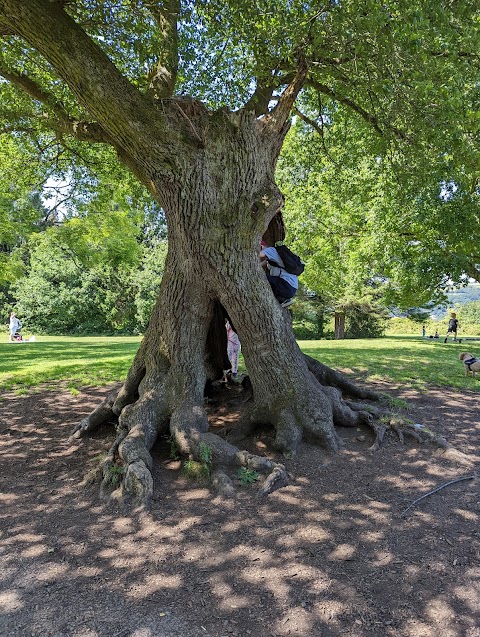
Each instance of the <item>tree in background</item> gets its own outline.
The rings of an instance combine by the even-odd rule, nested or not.
[[[51,157],[36,145],[26,145],[16,136],[5,148],[2,160],[0,207],[1,275],[0,304],[5,318],[14,307],[20,313],[31,331],[56,333],[123,332],[138,333],[145,329],[157,295],[164,266],[166,247],[165,224],[162,211],[142,185],[116,161],[108,149],[85,149],[80,156],[71,146],[61,154],[59,150]],[[22,162],[29,167],[21,172]]]
[[[13,301],[11,290],[11,284],[25,273],[24,248],[29,236],[43,230],[51,225],[56,211],[50,211],[45,207],[40,195],[42,185],[47,179],[47,166],[39,162],[26,162],[25,158],[28,153],[33,151],[34,144],[24,142],[17,137],[2,135],[1,153],[0,188],[0,307],[5,307],[4,316],[6,321]]]
[[[141,230],[140,225],[127,212],[111,211],[107,214],[91,213],[84,217],[75,217],[30,238],[28,245],[28,272],[11,286],[17,312],[23,317],[30,330],[52,333],[89,333],[122,332],[137,333],[145,328],[159,288],[165,260],[166,240],[159,238],[145,244],[138,240]]]
[[[287,482],[283,466],[245,452],[209,432],[204,403],[205,383],[221,374],[224,345],[212,336],[218,333],[224,307],[238,330],[254,393],[244,433],[260,422],[274,426],[276,449],[293,454],[305,430],[332,452],[340,447],[334,424],[353,425],[370,418],[341,400],[339,387],[358,397],[368,395],[332,371],[302,355],[293,336],[288,313],[277,304],[257,260],[261,236],[270,242],[283,236],[283,226],[278,214],[284,200],[275,181],[275,166],[289,126],[290,115],[303,89],[311,90],[320,102],[320,116],[335,117],[335,105],[343,105],[375,131],[384,147],[405,144],[430,157],[431,151],[470,154],[468,113],[475,95],[478,32],[470,3],[398,2],[391,6],[369,0],[329,2],[323,7],[307,2],[190,2],[94,1],[0,0],[0,31],[5,35],[0,71],[9,84],[1,84],[3,114],[13,128],[36,136],[52,129],[60,139],[110,146],[165,211],[169,248],[159,296],[147,330],[123,388],[83,422],[77,431],[78,437],[119,416],[118,436],[105,465],[120,461],[125,468],[121,491],[144,503],[152,493],[150,450],[158,435],[169,431],[181,454],[203,460],[206,448],[218,482],[231,488],[224,468],[235,464],[270,472],[260,492],[265,494]]]
[[[302,115],[287,135],[276,176],[287,200],[284,214],[292,244],[307,263],[304,279],[308,288],[325,298],[336,316],[337,334],[342,334],[345,312],[367,296],[371,297],[370,310],[393,307],[404,310],[418,305],[429,306],[445,301],[452,284],[464,285],[470,276],[476,277],[475,264],[478,260],[474,239],[480,211],[480,200],[476,191],[467,196],[463,193],[458,170],[452,164],[451,157],[433,155],[428,171],[422,165],[424,160],[398,151],[393,154],[382,148],[360,121],[347,126],[350,116],[344,108],[335,119],[328,118],[320,123]]]
[[[471,301],[473,302],[466,303],[461,306],[456,306],[455,308],[461,328],[462,334],[466,333],[467,328],[473,328],[473,332],[476,336],[480,334],[480,301]],[[472,333],[472,329],[468,329],[468,333]]]

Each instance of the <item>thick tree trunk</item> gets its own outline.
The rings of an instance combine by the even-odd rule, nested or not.
[[[267,139],[260,136],[261,127],[251,114],[225,115],[221,126],[201,126],[205,115],[201,108],[184,104],[182,110],[204,141],[185,162],[185,170],[173,182],[155,185],[166,213],[169,230],[169,250],[159,297],[143,340],[123,388],[77,427],[75,436],[80,437],[114,415],[119,417],[118,436],[102,470],[107,478],[113,462],[120,462],[124,469],[120,491],[145,504],[153,491],[150,450],[159,434],[169,432],[181,454],[200,460],[207,449],[211,465],[218,473],[217,482],[229,491],[230,486],[224,470],[230,465],[246,466],[269,472],[261,492],[266,493],[286,483],[284,467],[242,451],[210,432],[204,404],[204,391],[207,380],[218,378],[224,365],[225,342],[222,308],[227,312],[239,335],[254,397],[242,432],[260,423],[271,425],[275,431],[275,447],[286,454],[294,453],[305,431],[330,451],[336,451],[340,447],[334,424],[354,425],[365,420],[365,414],[342,403],[340,390],[324,385],[325,371],[309,364],[299,349],[292,332],[289,312],[278,305],[259,263],[259,243],[268,227],[272,239],[283,237],[283,223],[276,213],[284,201],[274,182],[274,169],[280,143],[278,137]]]
[[[168,97],[174,87],[176,56],[160,55],[158,70],[151,78],[151,91],[147,96],[125,78],[97,44],[62,8],[65,3],[40,0],[0,0],[1,23],[40,52],[97,122],[86,127],[85,139],[111,144],[120,158],[164,207],[169,230],[169,251],[159,297],[147,330],[122,389],[112,395],[75,429],[77,439],[114,417],[118,418],[117,436],[101,468],[104,488],[110,490],[112,476],[122,476],[115,495],[132,497],[137,503],[146,504],[153,491],[150,451],[159,434],[168,432],[181,453],[209,465],[215,483],[225,491],[232,491],[226,469],[230,466],[242,466],[268,473],[259,493],[264,495],[288,482],[284,466],[241,450],[210,432],[204,404],[205,381],[216,378],[224,365],[225,335],[222,326],[223,311],[227,312],[239,334],[254,396],[243,429],[244,433],[258,423],[271,425],[275,431],[275,447],[287,454],[294,453],[305,432],[333,452],[340,447],[334,424],[352,426],[372,419],[362,406],[342,399],[342,391],[358,398],[361,392],[334,372],[302,355],[292,333],[289,311],[279,306],[259,265],[258,252],[262,235],[270,241],[283,235],[283,223],[277,214],[284,200],[274,181],[274,168],[288,127],[287,122],[297,96],[307,78],[307,64],[298,51],[297,69],[274,108],[259,118],[249,106],[235,113],[222,109],[212,112],[195,99]],[[80,129],[61,105],[30,82],[28,92],[48,105],[57,119],[75,134]],[[173,13],[151,6],[166,40],[176,48],[175,15],[179,7],[173,2]]]

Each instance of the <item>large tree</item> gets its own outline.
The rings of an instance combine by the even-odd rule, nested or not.
[[[164,209],[168,226],[169,251],[159,297],[143,340],[122,389],[82,423],[75,434],[80,437],[115,416],[119,418],[118,434],[104,469],[119,459],[125,468],[121,491],[145,503],[152,491],[150,450],[159,434],[169,431],[181,453],[201,459],[207,454],[220,483],[229,488],[224,468],[232,464],[268,471],[262,494],[286,483],[284,466],[244,452],[210,432],[203,399],[206,382],[220,375],[224,350],[218,323],[226,310],[239,334],[254,396],[242,431],[246,432],[259,422],[273,425],[277,450],[293,453],[305,430],[332,452],[340,447],[334,424],[353,425],[368,417],[342,400],[338,387],[358,397],[367,395],[327,368],[303,357],[293,337],[288,312],[277,304],[259,265],[258,248],[262,235],[271,241],[284,236],[280,211],[284,199],[275,182],[275,167],[295,104],[304,89],[318,97],[318,117],[335,117],[334,104],[341,104],[373,129],[385,148],[394,143],[431,146],[471,131],[458,125],[459,107],[473,100],[475,67],[478,63],[474,11],[470,2],[392,2],[337,0],[323,3],[292,0],[261,1],[151,0],[0,0],[0,30],[4,37],[0,71],[9,84],[0,86],[10,106],[3,108],[13,130],[41,135],[47,128],[63,141],[73,137],[83,142],[109,145]]]

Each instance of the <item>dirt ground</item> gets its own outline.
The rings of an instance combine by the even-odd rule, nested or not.
[[[480,408],[477,394],[435,389],[426,394],[396,388],[393,393],[412,404],[411,418],[443,434],[464,456],[437,453],[433,448],[386,438],[383,449],[373,454],[367,450],[374,438],[369,431],[341,430],[346,450],[332,458],[316,447],[304,444],[297,457],[285,463],[293,476],[291,484],[257,503],[254,486],[239,487],[236,500],[223,501],[204,488],[192,486],[181,473],[179,463],[169,459],[165,440],[154,447],[155,496],[150,514],[132,515],[100,502],[96,487],[79,488],[82,477],[115,437],[113,427],[107,427],[79,444],[67,444],[69,432],[98,402],[107,390],[91,389],[75,397],[60,389],[23,395],[3,394],[0,403],[0,635],[7,637],[257,637],[480,637],[480,496],[478,479],[466,480],[450,486],[425,499],[402,517],[401,513],[414,499],[449,480],[472,475],[479,460]],[[268,453],[264,435],[254,441],[258,453]],[[211,408],[219,427],[227,421],[214,404]]]

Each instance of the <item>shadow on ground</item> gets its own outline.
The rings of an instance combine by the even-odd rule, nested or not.
[[[446,457],[427,447],[405,446],[390,438],[382,451],[372,454],[367,449],[373,440],[369,431],[341,430],[347,449],[334,458],[307,444],[287,466],[294,476],[292,484],[259,503],[255,499],[255,487],[240,488],[235,501],[224,501],[186,481],[168,455],[167,444],[155,446],[155,499],[149,515],[131,516],[100,503],[95,488],[81,489],[78,482],[113,439],[113,427],[74,447],[65,442],[75,423],[96,405],[106,390],[91,390],[77,396],[52,391],[22,396],[3,394],[0,409],[0,634],[12,637],[209,637],[240,635],[288,637],[479,637],[480,605],[480,496],[477,479],[455,484],[422,501],[403,518],[399,515],[415,498],[450,479],[472,474],[479,455],[480,412],[477,393],[461,395],[440,389],[424,394],[396,392],[414,406],[411,417],[447,436],[468,458]],[[266,452],[262,437],[256,441],[257,451]]]

